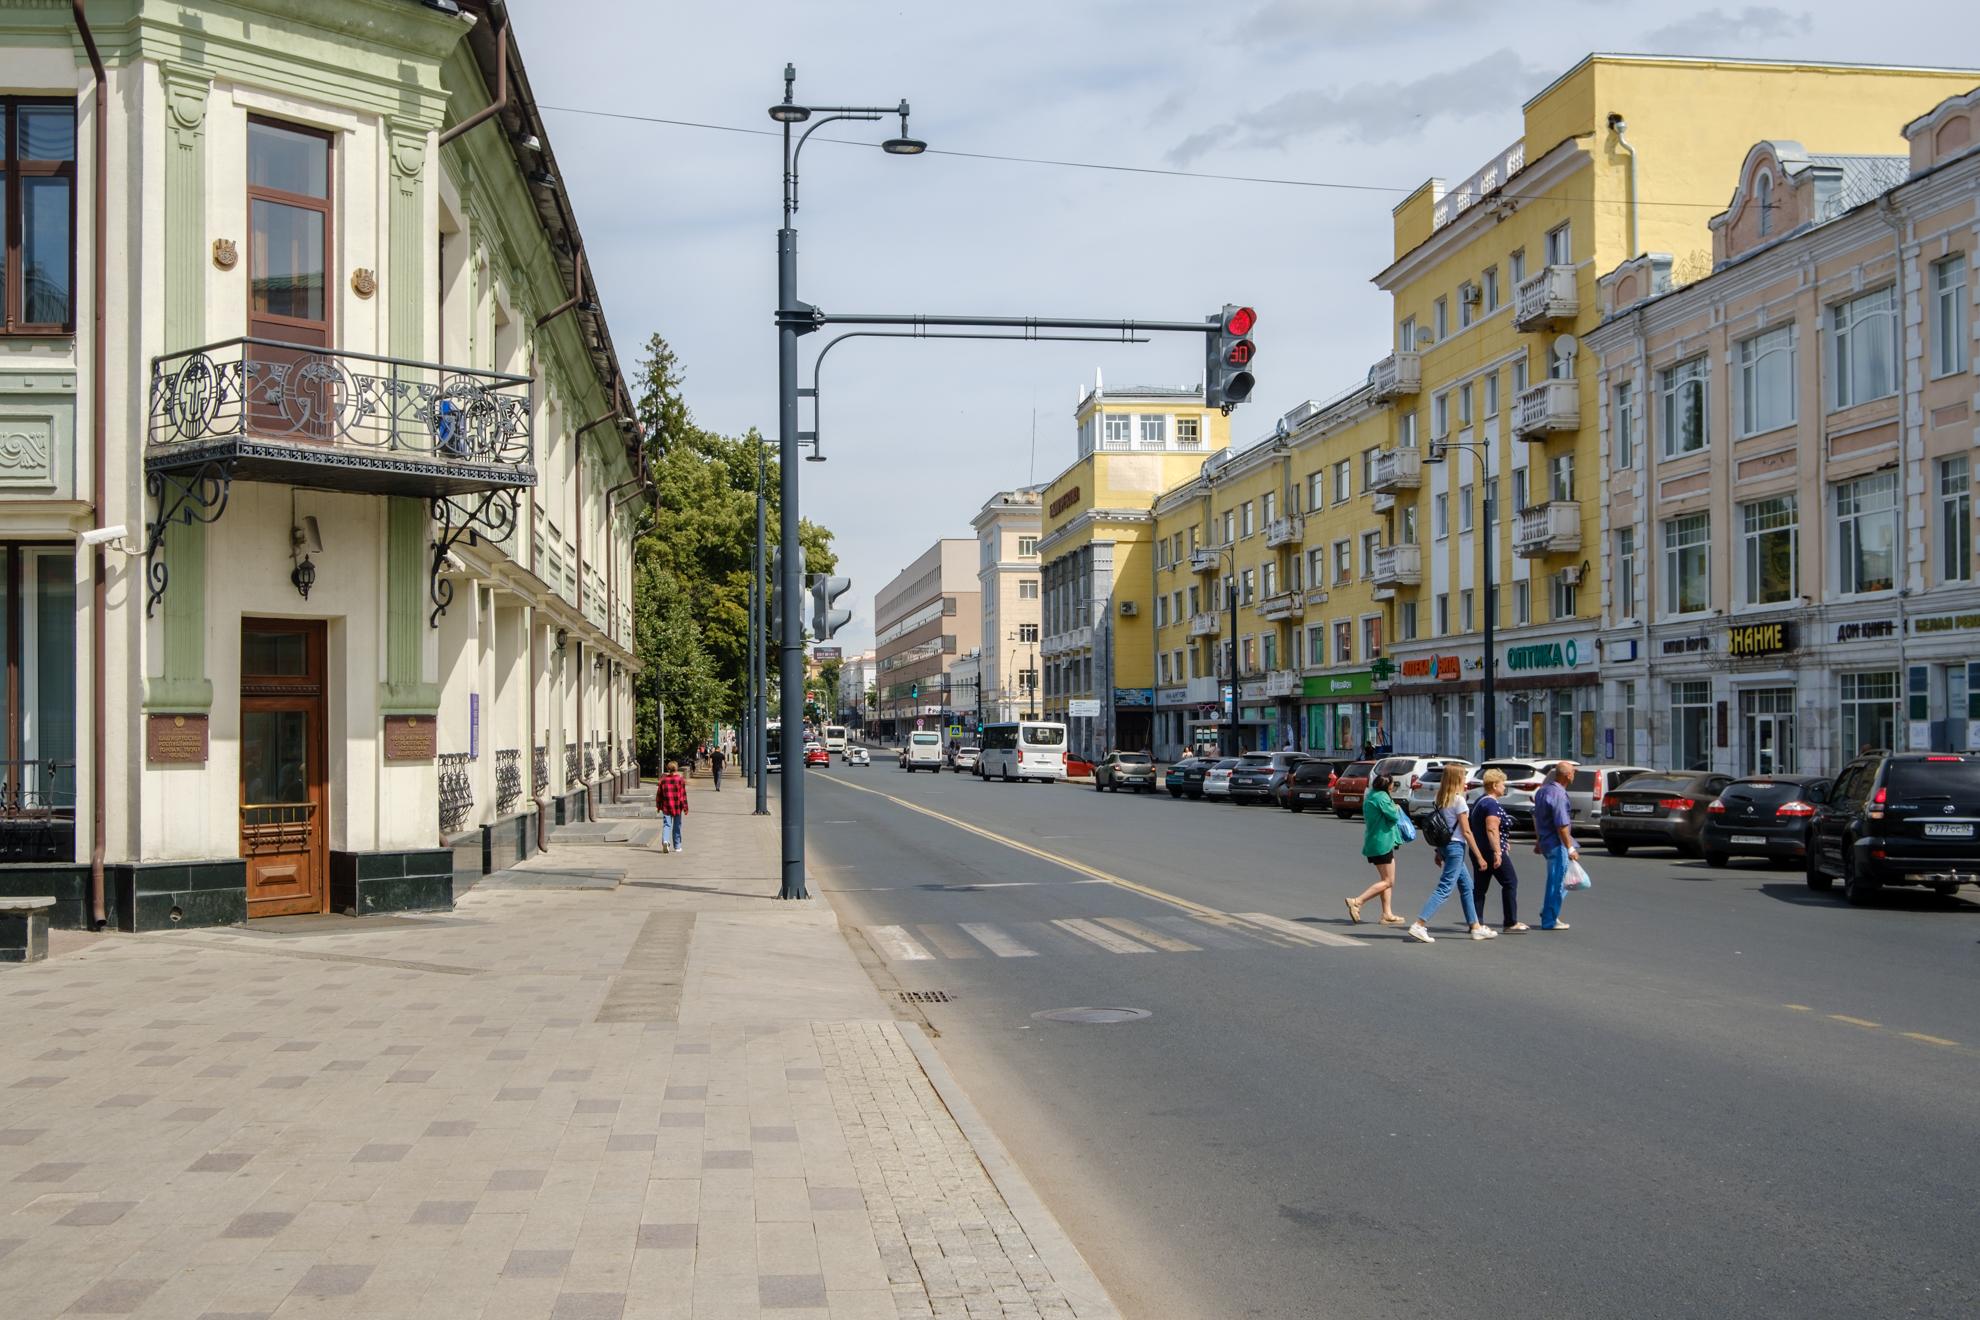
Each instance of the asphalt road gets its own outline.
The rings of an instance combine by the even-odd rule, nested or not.
[[[1971,1316],[1980,1312],[1980,1153],[1973,1136],[1980,1099],[1980,903],[1901,893],[1873,911],[1807,893],[1798,874],[1755,866],[1719,871],[1657,853],[1586,857],[1596,887],[1568,898],[1569,931],[1466,941],[1455,901],[1438,914],[1434,947],[1347,920],[1340,898],[1368,883],[1358,823],[1273,810],[902,772],[877,764],[808,772],[812,874],[899,988],[947,994],[924,1008],[942,1051],[1131,1317],[1755,1317]],[[1406,850],[1399,910],[1414,916],[1435,878],[1427,847]],[[1076,1006],[1132,1007],[1151,1016],[1108,1026],[1038,1020],[1034,1013]],[[1539,860],[1522,853],[1524,917],[1537,912]]]

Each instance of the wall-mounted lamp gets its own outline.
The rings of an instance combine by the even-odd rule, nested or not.
[[[535,152],[542,152],[542,144],[540,138],[532,132],[524,132],[517,135],[512,139],[515,145],[523,149]]]
[[[566,629],[559,628],[555,635],[555,649],[559,652],[563,652],[566,648],[568,633]]]
[[[290,580],[302,598],[307,599],[316,581],[316,571],[310,555],[322,552],[323,548],[318,521],[314,515],[305,515],[297,519],[292,512],[291,553],[293,564]]]

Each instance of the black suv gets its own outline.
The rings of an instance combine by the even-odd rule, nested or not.
[[[1928,886],[1943,896],[1952,896],[1960,885],[1980,883],[1980,756],[1945,753],[1871,753],[1853,760],[1838,775],[1826,801],[1817,808],[1808,856],[1807,883],[1812,890],[1827,891],[1840,876],[1848,901],[1860,905],[1872,902],[1884,885]]]

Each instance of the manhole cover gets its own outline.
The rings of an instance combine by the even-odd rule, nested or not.
[[[1039,1012],[1032,1015],[1033,1019],[1082,1024],[1112,1024],[1144,1019],[1151,1016],[1151,1011],[1125,1007],[1073,1007]]]
[[[905,990],[900,992],[900,997],[904,1002],[915,1003],[947,1003],[952,1001],[947,991],[935,990],[921,990],[909,991]]]

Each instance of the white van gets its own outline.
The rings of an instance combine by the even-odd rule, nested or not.
[[[928,769],[939,774],[944,764],[942,736],[939,732],[918,730],[910,733],[902,761],[902,768],[910,772],[919,769]]]
[[[985,780],[1057,782],[1066,780],[1067,729],[1064,723],[1039,720],[985,725],[981,739],[981,749],[975,773]]]
[[[846,726],[832,725],[824,725],[823,730],[823,740],[828,754],[843,754],[847,747],[848,733]]]

